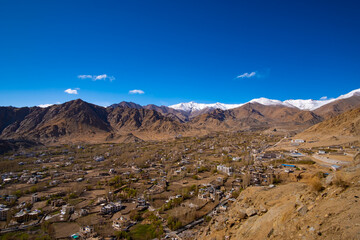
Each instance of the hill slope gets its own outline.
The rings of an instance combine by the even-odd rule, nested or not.
[[[301,138],[306,140],[327,141],[335,141],[333,142],[341,141],[345,141],[360,140],[360,107],[358,107],[326,120],[309,128],[303,132],[297,135],[296,138]]]
[[[323,179],[322,184],[325,189],[320,192],[312,189],[310,185],[305,182],[295,182],[276,186],[275,188],[263,187],[250,187],[243,191],[227,211],[216,216],[211,220],[209,225],[203,228],[196,239],[277,239],[359,239],[360,237],[360,216],[360,209],[358,208],[360,192],[360,168],[357,166],[340,173],[330,175],[329,179]],[[337,184],[337,176],[341,175],[342,179],[347,186],[341,184]]]
[[[314,113],[326,119],[328,119],[344,112],[357,107],[360,106],[360,97],[359,95],[355,95],[349,98],[341,99],[334,101],[319,108],[315,110],[314,109]]]
[[[133,104],[122,103],[106,108],[91,104],[79,99],[45,108],[34,108],[30,110],[26,108],[15,109],[11,108],[7,109],[1,109],[5,114],[0,118],[3,129],[1,133],[1,139],[25,139],[39,141],[44,143],[55,142],[65,142],[69,141],[74,142],[86,141],[91,142],[100,142],[108,140],[115,141],[129,140],[128,134],[133,132],[136,136],[132,137],[136,142],[140,140],[136,134],[137,132],[146,139],[152,139],[165,138],[176,135],[179,130],[186,129],[180,123],[162,115],[156,111],[139,108]],[[15,114],[24,112],[24,114]],[[7,112],[13,113],[12,115]]]
[[[272,105],[268,106],[257,103],[248,103],[243,106],[225,111],[218,109],[208,113],[198,116],[191,120],[192,126],[196,128],[204,128],[210,130],[230,130],[234,131],[238,130],[261,129],[265,129],[270,127],[300,130],[308,127],[321,121],[323,119],[310,111],[304,111],[294,108],[277,105]]]

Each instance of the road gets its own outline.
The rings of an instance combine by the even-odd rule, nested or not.
[[[313,157],[318,164],[324,166],[328,167],[332,165],[337,165],[341,166],[346,165],[348,165],[352,162],[347,161],[343,161],[326,157],[318,155],[319,154],[314,154],[310,157]]]

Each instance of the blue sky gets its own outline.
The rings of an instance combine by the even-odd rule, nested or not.
[[[81,0],[71,1],[34,1],[1,0],[0,5],[0,106],[27,106],[63,102],[78,98],[100,105],[107,105],[123,101],[131,101],[142,104],[168,105],[186,101],[236,103],[241,103],[260,97],[283,100],[288,99],[319,99],[324,96],[335,97],[360,87],[360,26],[359,1],[276,1],[258,1],[166,0],[140,1],[136,0],[100,1]],[[130,90],[141,90],[136,93],[130,94]]]

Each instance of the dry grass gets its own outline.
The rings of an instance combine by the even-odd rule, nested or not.
[[[320,178],[317,176],[312,177],[309,181],[309,184],[312,190],[318,192],[322,191],[325,188],[322,185]]]
[[[335,176],[334,181],[333,179],[333,184],[344,189],[350,186],[349,185],[349,184],[340,173],[337,173]]]

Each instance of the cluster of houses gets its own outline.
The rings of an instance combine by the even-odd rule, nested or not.
[[[209,201],[214,201],[221,198],[221,197],[223,193],[221,190],[217,189],[216,188],[214,185],[210,184],[203,184],[201,188],[199,189],[198,196],[199,199]]]

